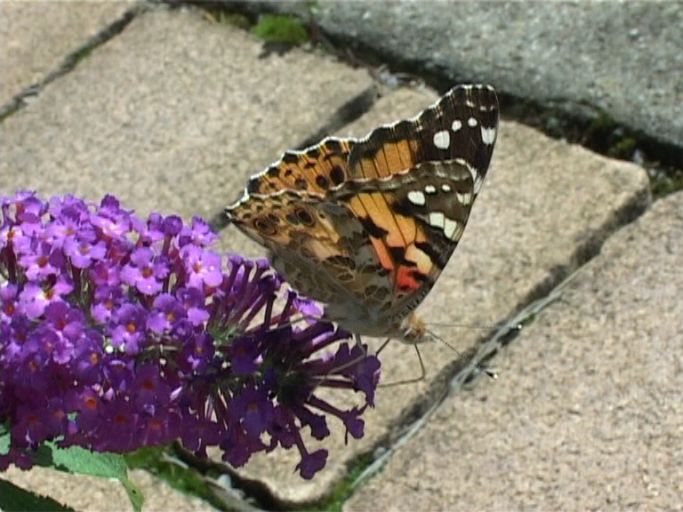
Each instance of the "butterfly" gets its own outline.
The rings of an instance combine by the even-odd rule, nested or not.
[[[499,108],[494,88],[486,85],[462,85],[455,87],[414,118],[379,127],[362,139],[327,137],[318,144],[299,151],[286,151],[280,160],[250,178],[241,199],[226,208],[229,220],[249,237],[267,248],[272,265],[301,293],[325,304],[325,317],[357,335],[392,338],[413,344],[432,339],[423,321],[414,311],[436,282],[463,234],[471,209],[486,176],[497,135]]]

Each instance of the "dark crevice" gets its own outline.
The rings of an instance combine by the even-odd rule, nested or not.
[[[78,64],[83,59],[95,49],[123,31],[135,17],[149,8],[150,4],[140,3],[127,10],[117,19],[97,32],[84,43],[64,57],[59,65],[38,82],[25,88],[5,104],[0,107],[0,122],[27,105],[34,98],[40,95],[43,89],[53,81],[73,70]]]
[[[237,490],[242,495],[241,499],[231,492],[233,503],[228,509],[232,510],[258,509],[263,510],[283,510],[282,506],[275,500],[265,484],[259,481],[242,476],[230,466],[212,460],[197,456],[175,444],[174,451],[180,460],[212,481],[218,481],[221,476],[228,475],[230,479],[230,488]],[[230,491],[223,486],[213,486],[218,488],[212,492],[219,495]]]

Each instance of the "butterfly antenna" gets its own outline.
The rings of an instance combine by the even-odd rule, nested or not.
[[[487,367],[485,361],[476,365],[476,370],[482,373],[484,373],[491,378],[495,380],[499,377],[493,369]],[[440,341],[450,348],[459,355],[462,355],[462,353],[454,347],[448,343],[441,337],[432,331],[428,330],[429,334],[439,341]],[[519,327],[521,330],[521,325]]]
[[[461,352],[455,347],[449,343],[443,338],[437,334],[433,331],[428,329],[427,331],[430,336],[439,341],[456,353],[461,356]]]
[[[490,330],[496,330],[500,328],[505,324],[501,322],[492,324],[482,323],[479,324],[475,323],[470,324],[462,323],[432,322],[429,322],[429,326],[446,327],[465,329]],[[514,327],[515,328],[521,329],[521,324]]]

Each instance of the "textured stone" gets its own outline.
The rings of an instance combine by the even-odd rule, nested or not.
[[[349,510],[449,510],[458,509],[621,510],[625,509],[664,510],[680,509],[683,492],[683,420],[682,389],[683,275],[683,192],[659,201],[637,221],[619,231],[606,242],[599,256],[580,270],[558,300],[536,318],[496,361],[499,381],[483,380],[471,392],[459,393],[448,398],[417,436],[397,451],[385,469],[359,491],[344,509]]]
[[[117,20],[133,5],[131,1],[98,2],[68,1],[70,2],[5,0],[0,3],[0,67],[3,73],[0,82],[0,107],[24,89],[41,81],[60,66],[66,56],[82,47],[98,32]]]
[[[348,101],[372,89],[373,83],[365,71],[353,70],[317,53],[298,50],[262,58],[262,43],[235,27],[211,22],[194,9],[167,10],[161,6],[135,18],[121,34],[94,50],[71,72],[49,85],[34,102],[7,118],[0,126],[3,154],[0,163],[0,192],[8,194],[19,188],[37,189],[41,195],[69,192],[95,200],[110,192],[143,215],[152,210],[189,216],[195,214],[211,217],[240,195],[246,177],[277,158],[283,148],[294,146],[322,128]]]
[[[463,80],[490,82],[505,93],[551,105],[560,105],[573,114],[603,112],[617,121],[660,140],[680,146],[683,142],[683,53],[680,48],[683,37],[683,3],[666,1],[600,2],[418,2],[404,1],[363,2],[324,1],[318,3],[312,14],[325,31],[344,40],[360,43],[400,62],[417,63],[420,67]],[[274,7],[301,14],[302,3],[284,2]]]
[[[2,473],[2,477],[25,489],[51,498],[80,512],[96,512],[104,510],[132,511],[133,509],[123,487],[118,481],[80,475],[73,475],[49,469],[36,467],[28,471],[22,471],[13,467]],[[145,498],[144,511],[160,510],[179,510],[197,512],[206,512],[216,510],[202,500],[184,495],[173,489],[166,483],[141,470],[134,470],[129,475],[132,482],[140,488]]]
[[[243,470],[244,475],[264,481],[276,498],[294,505],[317,500],[326,495],[346,474],[355,457],[400,434],[414,414],[429,407],[444,390],[443,375],[451,373],[457,358],[480,341],[484,331],[466,327],[474,325],[490,325],[503,320],[540,293],[596,251],[599,244],[615,226],[644,208],[648,201],[648,180],[643,170],[631,164],[604,159],[579,147],[552,140],[533,130],[512,122],[502,122],[492,172],[474,207],[468,227],[451,261],[419,311],[432,326],[457,352],[440,343],[422,346],[421,353],[427,368],[427,379],[419,384],[380,389],[377,396],[377,408],[367,414],[366,437],[345,447],[343,431],[334,423],[336,444],[331,451],[327,468],[312,481],[303,481],[292,470],[298,459],[293,451],[254,458]],[[360,136],[379,124],[414,115],[437,99],[433,92],[401,89],[380,99],[369,113],[340,132]],[[420,376],[419,365],[413,348],[393,341],[382,354],[384,383]]]

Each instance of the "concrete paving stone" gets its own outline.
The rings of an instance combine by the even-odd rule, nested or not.
[[[513,122],[502,122],[492,165],[492,171],[473,209],[469,224],[454,256],[419,311],[436,332],[456,348],[456,352],[442,344],[423,345],[421,351],[427,370],[427,379],[419,384],[379,389],[376,401],[377,407],[366,415],[366,436],[361,440],[352,440],[344,447],[343,429],[335,422],[330,424],[333,440],[324,444],[330,451],[328,466],[311,481],[303,481],[293,470],[298,458],[295,450],[254,457],[241,472],[243,476],[261,480],[278,500],[295,507],[323,498],[346,474],[355,457],[398,435],[415,409],[428,407],[445,387],[442,375],[450,372],[459,356],[480,341],[485,331],[470,328],[444,327],[436,324],[491,325],[505,318],[582,262],[616,226],[645,208],[649,201],[648,180],[643,170],[631,164],[605,159],[582,148],[547,138],[538,132]],[[437,99],[433,91],[400,89],[381,98],[367,114],[340,132],[360,137],[380,124],[416,114]],[[384,383],[419,376],[419,365],[413,348],[393,341],[382,354]],[[320,446],[311,441],[311,450]],[[378,500],[378,509],[386,509]]]
[[[400,62],[416,62],[428,69],[461,79],[489,82],[506,93],[548,104],[559,104],[574,113],[603,111],[619,122],[662,141],[681,146],[683,138],[683,3],[670,1],[600,2],[418,2],[404,0],[388,2],[319,1],[311,12],[325,32],[348,41],[359,42]],[[301,14],[304,2],[282,2],[273,7]]]
[[[210,21],[195,9],[168,9],[161,5],[136,17],[120,34],[90,53],[75,69],[46,88],[34,102],[4,120],[0,126],[2,157],[0,161],[0,191],[7,195],[21,188],[37,189],[41,195],[72,193],[98,201],[106,192],[116,194],[125,205],[144,215],[151,211],[210,217],[239,197],[247,175],[257,171],[275,159],[283,149],[295,145],[323,127],[348,101],[373,90],[374,84],[365,70],[354,70],[316,52],[300,50],[260,58],[263,43],[238,28]]]
[[[499,380],[482,379],[471,392],[460,392],[448,398],[417,436],[398,450],[383,471],[368,482],[345,506],[345,510],[576,510],[681,510],[683,493],[683,304],[681,297],[683,283],[683,192],[658,201],[643,217],[610,237],[596,258],[580,270],[557,301],[539,315],[495,361]]]
[[[73,1],[67,2],[2,0],[0,4],[0,68],[2,72],[0,83],[0,107],[28,87],[40,82],[48,75],[60,66],[65,56],[79,49],[93,36],[122,17],[127,10],[133,6],[133,1],[101,1],[97,2]]]
[[[36,467],[26,472],[13,467],[6,472],[2,473],[2,477],[25,489],[51,498],[80,512],[125,511],[132,511],[133,509],[123,487],[118,481],[80,475],[73,475],[40,467]],[[144,512],[171,510],[178,510],[198,512],[209,512],[215,509],[202,500],[181,493],[173,489],[166,483],[141,470],[134,470],[129,473],[130,480],[140,488],[145,497]]]

